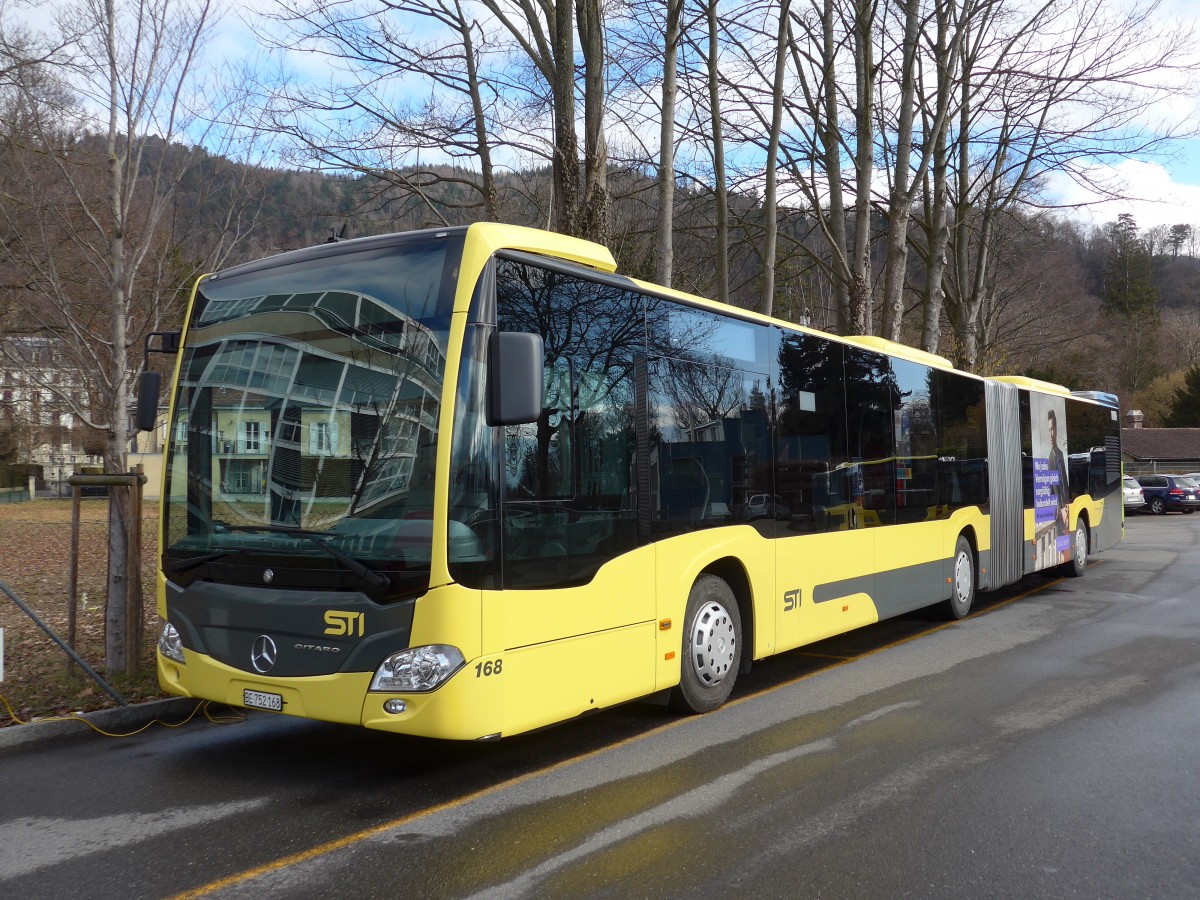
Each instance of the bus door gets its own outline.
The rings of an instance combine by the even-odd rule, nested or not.
[[[502,429],[501,590],[484,592],[484,646],[504,656],[506,731],[523,730],[652,692],[654,684],[655,608],[653,545],[639,548],[632,465],[634,438],[628,419],[632,398],[620,373],[561,358],[547,362],[544,412],[537,422]]]

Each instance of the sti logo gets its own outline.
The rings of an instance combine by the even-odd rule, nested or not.
[[[363,636],[365,629],[365,613],[330,610],[324,614],[324,620],[327,626],[323,633],[330,636]]]

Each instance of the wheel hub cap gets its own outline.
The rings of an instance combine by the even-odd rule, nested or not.
[[[691,658],[696,674],[704,685],[715,685],[728,673],[736,658],[736,635],[728,612],[719,602],[709,602],[704,604],[696,614],[691,631]]]
[[[961,554],[956,558],[955,575],[955,582],[957,599],[961,603],[965,602],[969,597],[972,578],[969,561],[965,554]]]

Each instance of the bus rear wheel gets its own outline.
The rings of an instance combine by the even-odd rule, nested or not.
[[[976,577],[975,556],[970,542],[965,535],[960,535],[957,540],[953,562],[951,596],[941,606],[942,613],[949,619],[955,620],[964,618],[970,613],[975,600],[976,590]]]
[[[1061,575],[1072,577],[1082,577],[1086,569],[1088,553],[1088,536],[1087,527],[1081,518],[1078,522],[1072,538],[1071,545],[1072,559],[1060,565],[1058,570]]]
[[[723,579],[711,574],[703,574],[694,583],[690,592],[684,619],[685,629],[682,640],[680,684],[670,692],[669,705],[677,711],[688,713],[705,713],[722,705],[731,693],[738,673],[742,639],[740,614],[733,591]]]

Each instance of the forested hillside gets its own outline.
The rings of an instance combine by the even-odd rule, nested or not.
[[[1200,244],[1189,223],[1140,231],[1130,217],[1096,228],[1059,214],[1015,211],[1003,219],[993,241],[995,278],[981,331],[979,372],[1034,375],[1079,389],[1109,389],[1144,407],[1151,425],[1165,414],[1164,404],[1187,368],[1200,360]],[[326,241],[334,234],[346,238],[479,220],[483,210],[468,207],[469,192],[455,186],[453,168],[396,173],[414,183],[424,176],[430,182],[419,197],[371,177],[262,169],[254,174],[262,192],[253,230],[228,263]],[[777,265],[775,315],[836,332],[826,274],[808,258],[819,238],[815,222],[800,209],[779,208],[781,242]],[[655,280],[655,181],[652,174],[614,168],[608,177],[613,190],[611,246],[622,273]],[[675,199],[675,287],[714,297],[711,192],[679,189]],[[760,199],[736,194],[730,200],[738,224],[730,244],[730,303],[756,308],[762,269],[756,243],[764,216]],[[501,176],[497,182],[506,221],[545,228],[543,201],[549,192],[550,172],[544,171]],[[919,253],[906,278],[906,305],[916,309],[929,286]],[[881,261],[884,221],[873,221],[871,253]],[[917,343],[916,322],[906,322],[905,339]],[[204,217],[217,220],[221,210],[199,207]],[[920,249],[919,229],[913,228],[912,243]]]

